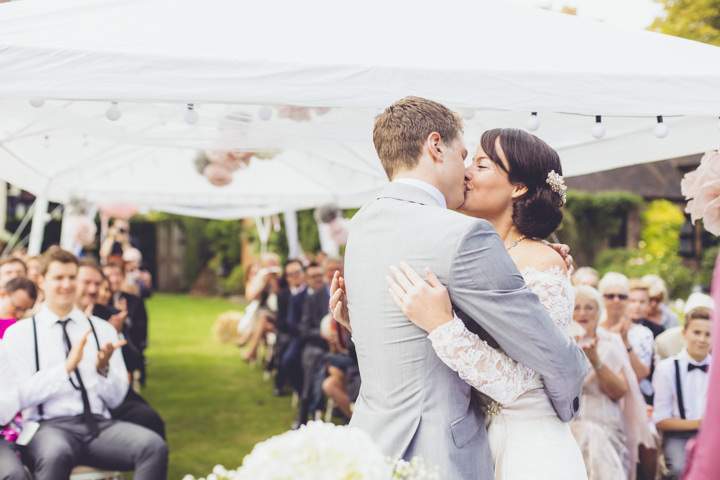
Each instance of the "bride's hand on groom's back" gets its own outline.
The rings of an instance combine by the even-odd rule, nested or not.
[[[567,244],[552,243],[542,240],[545,244],[557,252],[563,259],[570,275],[572,275],[574,268],[574,263],[572,255],[570,255],[570,248]]]
[[[347,305],[347,303],[344,278],[340,275],[340,272],[335,272],[330,288],[330,297],[329,306],[335,320],[352,333]]]
[[[390,270],[394,278],[387,276],[386,280],[389,286],[389,293],[397,305],[410,320],[425,331],[430,332],[453,319],[452,305],[446,288],[429,268],[425,269],[426,282],[411,266],[401,261],[400,268],[391,265]]]

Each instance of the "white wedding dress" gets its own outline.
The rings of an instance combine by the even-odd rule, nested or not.
[[[428,336],[439,358],[469,384],[493,401],[485,401],[488,424],[488,437],[493,459],[496,480],[575,480],[587,478],[582,454],[567,424],[558,418],[543,388],[540,375],[531,369],[514,361],[501,351],[491,347],[483,340],[468,330],[460,319],[455,317],[452,321],[436,329]],[[559,267],[555,266],[543,271],[527,267],[522,272],[527,285],[539,298],[542,304],[559,327],[567,330],[570,324],[574,307],[574,295],[568,275]]]

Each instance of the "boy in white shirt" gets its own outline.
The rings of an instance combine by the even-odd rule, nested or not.
[[[663,432],[663,449],[668,470],[668,479],[680,479],[685,461],[685,443],[696,434],[702,423],[706,405],[708,381],[708,371],[712,361],[709,353],[711,345],[712,327],[708,310],[698,308],[688,313],[683,332],[686,346],[678,355],[667,358],[658,364],[653,380],[655,394],[654,411],[652,417],[659,431]]]

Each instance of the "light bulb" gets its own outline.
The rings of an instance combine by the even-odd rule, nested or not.
[[[656,137],[660,139],[665,138],[669,134],[669,130],[667,126],[664,124],[663,117],[661,116],[657,116],[657,125],[655,126],[654,133]]]
[[[106,117],[111,121],[116,121],[120,118],[122,114],[121,110],[120,110],[117,102],[111,102],[111,104],[106,111]]]
[[[537,115],[537,112],[532,112],[530,117],[526,120],[526,126],[529,131],[535,131],[539,129],[540,123],[539,119]]]
[[[602,116],[596,116],[596,120],[595,124],[591,128],[591,133],[594,138],[598,139],[602,138],[605,134],[606,130],[602,122]]]
[[[471,109],[466,109],[463,114],[465,120],[472,120],[475,116],[475,110]]]
[[[192,125],[196,124],[199,120],[199,116],[198,112],[194,109],[194,104],[187,104],[187,110],[185,113],[184,119],[187,124]]]
[[[29,101],[30,105],[36,108],[39,108],[43,106],[45,102],[46,101],[42,98],[31,98]]]
[[[261,120],[266,121],[270,120],[272,118],[273,112],[272,108],[269,106],[261,106],[258,111],[258,116]]]

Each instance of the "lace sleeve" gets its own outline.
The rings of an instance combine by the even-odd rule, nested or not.
[[[567,330],[571,323],[574,306],[574,295],[569,277],[559,266],[552,266],[545,270],[537,270],[531,267],[527,267],[522,271],[527,287],[537,295],[542,305],[556,324],[560,326],[563,330]]]
[[[491,347],[483,340],[466,328],[462,321],[456,315],[453,320],[435,329],[428,336],[438,357],[450,368],[458,373],[461,378],[470,385],[499,403],[504,404],[511,402],[525,392],[532,389],[542,387],[539,377],[534,371],[514,361],[502,352]]]
[[[456,317],[452,321],[437,328],[428,336],[438,357],[450,368],[458,373],[460,377],[470,385],[499,403],[506,404],[516,399],[522,394],[530,390],[543,387],[540,376],[532,369],[514,361],[503,352],[495,349],[467,329],[460,318]],[[526,268],[523,272],[528,287],[539,297],[540,301],[551,317],[561,328],[566,329],[570,324],[574,302],[571,285],[568,277],[558,266],[542,271]]]

